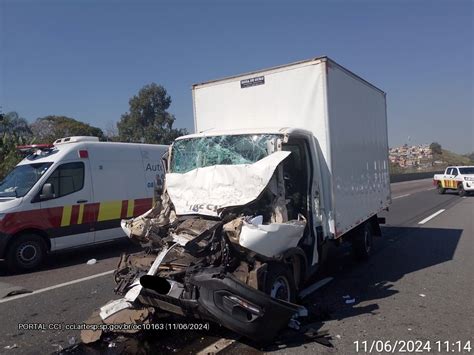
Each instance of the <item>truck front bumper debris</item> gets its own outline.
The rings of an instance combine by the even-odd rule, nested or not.
[[[142,285],[147,284],[150,288],[143,288],[138,298],[141,304],[158,308],[165,311],[189,317],[208,320],[219,323],[225,327],[251,339],[261,342],[271,341],[281,329],[285,328],[293,317],[297,317],[303,307],[290,303],[274,299],[262,292],[251,288],[236,279],[231,275],[221,276],[218,269],[210,270],[196,274],[190,278],[189,284],[196,288],[191,298],[176,297],[176,290],[184,290],[184,285],[176,285],[158,277],[153,282],[141,280]],[[170,287],[162,287],[168,282]]]

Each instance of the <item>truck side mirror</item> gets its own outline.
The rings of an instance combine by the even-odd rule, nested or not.
[[[40,197],[41,200],[45,200],[52,199],[56,197],[54,193],[54,189],[51,183],[47,183],[43,185]]]
[[[168,167],[169,159],[170,152],[168,151],[167,151],[162,155],[161,159],[163,168],[165,175],[168,171]]]

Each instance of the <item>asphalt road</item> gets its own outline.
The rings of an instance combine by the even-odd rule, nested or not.
[[[311,296],[309,304],[319,311],[319,318],[314,320],[314,330],[327,331],[334,347],[330,348],[313,341],[283,342],[262,349],[244,340],[219,342],[220,337],[234,338],[220,328],[207,333],[186,334],[179,332],[160,337],[159,352],[194,353],[217,341],[225,347],[223,353],[263,352],[320,354],[327,353],[347,354],[368,352],[370,345],[381,346],[383,340],[394,347],[396,341],[422,341],[425,353],[429,342],[433,352],[447,353],[445,341],[452,342],[460,341],[463,346],[469,339],[474,347],[472,333],[474,308],[472,299],[474,268],[473,219],[474,197],[460,198],[454,194],[437,195],[431,184],[431,179],[392,184],[393,205],[385,215],[388,224],[383,228],[384,237],[376,240],[374,256],[366,263],[355,262],[346,246],[332,250],[327,272],[334,280]],[[43,270],[23,275],[9,275],[0,267],[0,281],[41,291],[24,297],[0,300],[0,353],[16,354],[33,353],[49,353],[78,342],[80,332],[72,330],[34,330],[18,329],[40,323],[52,328],[82,322],[97,308],[116,297],[113,293],[114,283],[110,274],[102,274],[114,269],[121,252],[137,248],[126,241],[121,243],[55,255],[51,258]],[[422,224],[418,223],[442,209],[446,210]],[[99,262],[93,266],[85,264],[90,258],[96,258]],[[349,296],[356,302],[346,305],[343,296]],[[66,283],[81,279],[78,283]]]

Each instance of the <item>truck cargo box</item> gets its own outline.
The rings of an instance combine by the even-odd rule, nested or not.
[[[199,84],[193,85],[193,97],[195,128],[196,132],[211,132],[215,130],[238,129],[264,129],[297,128],[311,131],[319,144],[324,160],[321,164],[322,179],[321,185],[330,197],[325,203],[330,229],[333,237],[339,237],[360,223],[387,207],[391,201],[389,178],[386,96],[383,91],[326,57],[320,57],[314,59]]]

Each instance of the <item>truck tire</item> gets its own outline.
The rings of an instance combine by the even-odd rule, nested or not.
[[[443,186],[439,183],[438,182],[437,188],[437,192],[440,194],[444,194],[446,191],[446,189],[442,187]]]
[[[458,195],[462,197],[466,196],[466,192],[463,187],[463,184],[461,183],[459,183],[457,189]]]
[[[373,246],[373,232],[372,227],[369,221],[366,221],[363,225],[359,226],[354,232],[352,240],[352,249],[355,257],[359,260],[364,260],[369,258],[372,252]]]
[[[10,271],[15,273],[29,271],[36,269],[42,264],[46,255],[47,247],[43,238],[35,234],[24,234],[13,237],[12,241],[7,250],[6,259],[7,266]]]
[[[290,266],[282,263],[270,263],[268,266],[266,275],[265,279],[265,283],[263,291],[267,294],[276,299],[283,300],[289,302],[295,302],[296,298],[296,288],[293,275],[291,271]]]

